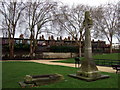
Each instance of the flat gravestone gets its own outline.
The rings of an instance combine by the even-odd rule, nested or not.
[[[34,87],[44,85],[55,83],[60,81],[64,79],[63,75],[59,74],[49,74],[47,75],[34,75],[36,76],[27,75],[25,76],[24,81],[19,82],[19,84],[22,88],[29,87]]]

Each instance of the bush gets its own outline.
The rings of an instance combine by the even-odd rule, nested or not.
[[[15,50],[29,50],[30,49],[30,45],[28,44],[15,44],[14,47]]]
[[[30,45],[28,44],[24,44],[23,47],[24,50],[29,50],[30,49]]]
[[[9,51],[9,44],[8,45],[4,45],[3,44],[2,49]]]
[[[15,51],[22,50],[29,51],[30,49],[30,45],[28,44],[14,44],[14,49]],[[4,52],[9,51],[9,44],[7,45],[3,45],[2,47],[3,51],[6,51]]]
[[[50,48],[50,52],[72,52],[76,53],[80,51],[79,50],[78,47],[72,46],[51,46]]]

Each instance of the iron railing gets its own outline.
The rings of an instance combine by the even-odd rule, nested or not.
[[[120,65],[120,60],[107,59],[94,59],[94,60],[96,64],[97,65],[102,66],[106,66],[111,67],[113,65]]]

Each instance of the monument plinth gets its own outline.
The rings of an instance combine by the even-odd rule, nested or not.
[[[85,14],[85,18],[83,22],[83,25],[85,29],[85,43],[84,41],[85,46],[84,49],[85,47],[84,54],[85,60],[82,61],[81,66],[79,72],[78,70],[76,74],[70,74],[69,76],[80,79],[88,81],[92,81],[105,78],[109,78],[109,76],[107,75],[103,75],[99,72],[97,67],[96,66],[96,65],[93,60],[92,56],[92,52],[91,41],[90,28],[92,27],[93,23],[93,22],[90,16],[89,11],[86,11]]]

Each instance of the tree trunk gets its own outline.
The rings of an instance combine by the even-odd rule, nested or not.
[[[9,55],[10,59],[14,58],[14,39],[9,39]]]
[[[31,59],[33,59],[35,50],[37,45],[37,40],[34,39],[34,37],[31,37],[30,44],[30,55]]]
[[[81,45],[81,39],[79,42],[79,57],[83,56],[82,55],[82,53],[81,50],[82,52]]]
[[[112,53],[112,42],[110,42],[110,53]]]
[[[37,46],[37,40],[34,40],[33,47],[33,52],[34,54]]]
[[[33,56],[33,40],[31,38],[30,43],[30,57],[32,60]]]
[[[31,31],[31,36],[30,36],[30,58],[33,59],[33,35]],[[32,31],[32,30],[31,30]]]

